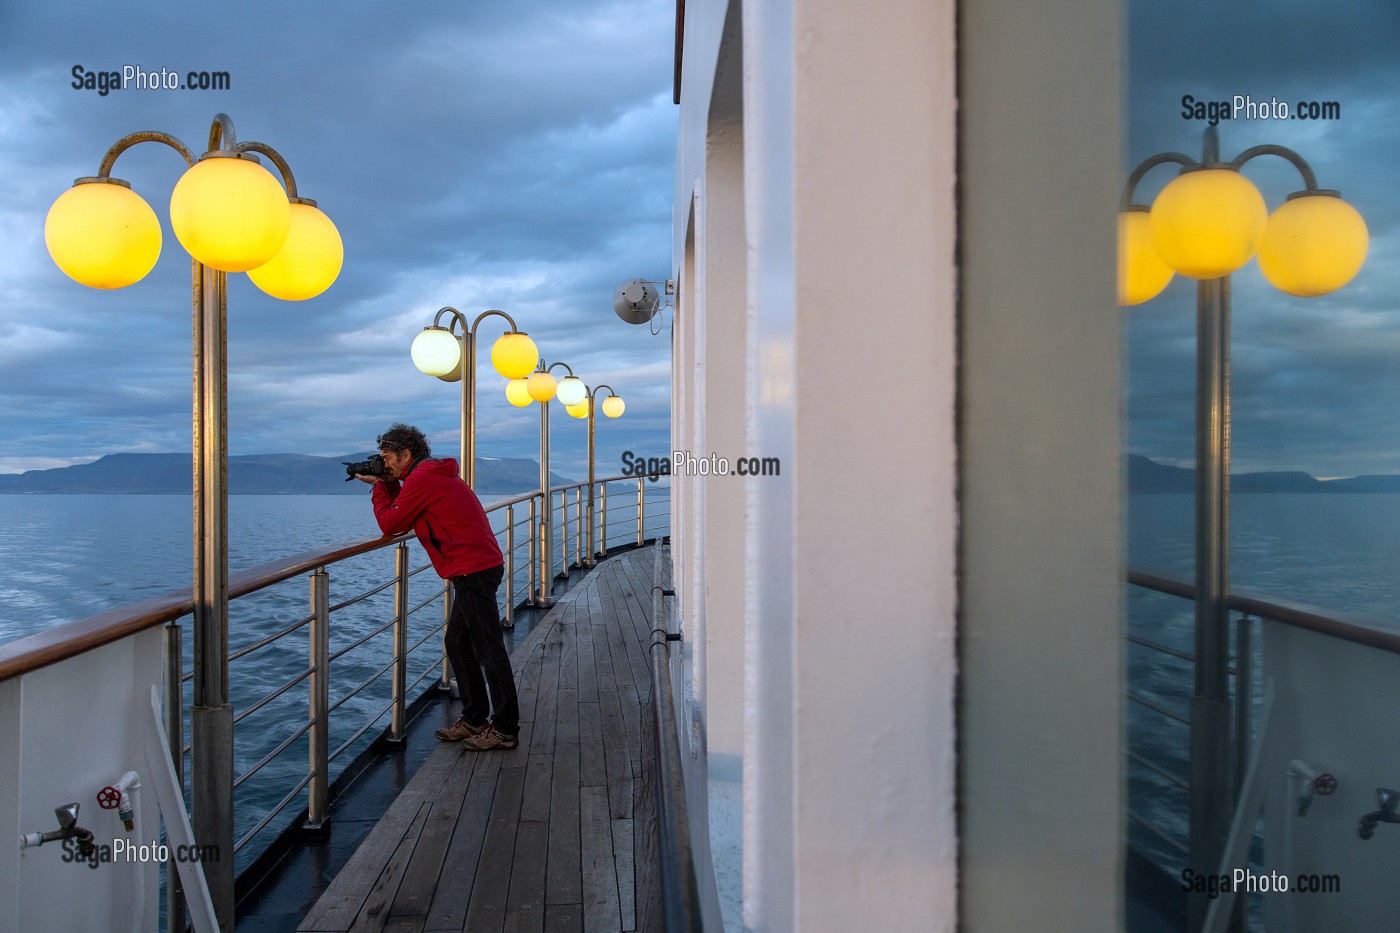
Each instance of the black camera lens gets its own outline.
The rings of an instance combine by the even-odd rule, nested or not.
[[[375,454],[364,461],[350,462],[341,462],[346,466],[347,482],[355,478],[360,474],[381,477],[389,477],[390,473],[381,455]]]

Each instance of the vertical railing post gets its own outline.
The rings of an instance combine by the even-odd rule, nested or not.
[[[515,599],[515,583],[514,579],[515,567],[514,555],[515,551],[514,536],[513,504],[507,506],[506,545],[506,564],[505,569],[506,589],[505,626],[514,627]]]
[[[585,545],[585,540],[583,520],[583,488],[579,486],[576,490],[575,509],[575,553],[576,563],[580,566],[586,566],[588,562],[584,549]]]
[[[443,652],[441,682],[442,689],[451,690],[451,675],[450,663],[446,649],[446,627],[451,617],[453,591],[449,580],[443,583],[443,630],[442,646]]]
[[[599,548],[597,554],[598,558],[606,555],[607,549],[607,485],[605,481],[601,486],[599,490],[601,505],[601,517],[599,531]]]
[[[645,512],[644,489],[644,478],[637,478],[637,538],[636,542],[639,547],[644,543],[644,520]]]
[[[563,489],[561,493],[560,507],[562,523],[561,541],[562,559],[562,566],[566,577],[571,566],[569,550],[571,536],[570,532],[569,513],[567,499],[567,489]]]
[[[395,581],[394,596],[395,602],[393,632],[392,707],[389,743],[401,744],[405,741],[406,723],[408,602],[409,598],[409,556],[407,542],[399,542],[395,549]]]
[[[169,752],[178,785],[183,791],[185,781],[185,773],[183,761],[183,674],[182,629],[178,623],[172,621],[166,623],[163,629],[165,667],[163,677],[164,705],[164,722]],[[183,892],[175,859],[171,856],[166,859],[166,887],[167,933],[182,933],[185,929],[185,910]]]
[[[309,766],[312,772],[309,790],[307,829],[319,830],[325,822],[328,802],[328,775],[329,709],[328,692],[329,670],[329,578],[324,568],[318,568],[311,576],[311,601],[312,619],[310,631],[310,663],[312,671],[310,682],[310,697]]]
[[[538,511],[538,499],[532,496],[529,502],[530,506],[528,552],[529,595],[531,605],[538,605],[538,595],[539,591],[537,574],[538,566],[538,560],[537,553],[538,549],[537,536],[539,528]]]

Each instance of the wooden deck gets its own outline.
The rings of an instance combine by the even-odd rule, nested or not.
[[[658,897],[654,865],[655,805],[649,776],[654,765],[649,720],[651,615],[655,548],[647,547],[604,560],[554,606],[513,655],[522,711],[519,749],[476,754],[446,742],[431,755],[298,927],[303,931],[497,931],[626,931],[647,927]]]

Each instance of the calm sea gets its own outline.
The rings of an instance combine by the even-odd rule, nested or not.
[[[3,495],[0,504],[0,643],[146,598],[189,587],[192,573],[191,505],[186,496],[96,495]],[[231,573],[299,552],[379,537],[366,489],[364,496],[232,496],[229,503],[229,561]],[[373,678],[392,658],[388,632],[335,659],[334,654],[393,618],[393,587],[332,614],[330,701],[333,707],[355,687]],[[309,650],[306,627],[229,664],[229,691],[236,714],[305,671]],[[308,579],[301,576],[230,603],[229,642],[232,653],[302,619],[311,611]],[[236,725],[234,773],[243,774],[307,722],[307,689],[304,681]],[[235,836],[249,832],[307,771],[307,747],[303,735],[235,792]],[[425,641],[409,658],[409,682],[424,677],[414,694],[439,675],[441,644],[431,631],[442,623],[441,581],[429,567],[410,579],[409,607],[422,606],[410,616],[409,645]],[[353,735],[390,702],[389,676],[381,676],[359,695],[345,700],[331,715],[330,750],[344,749],[330,769],[336,775],[387,722],[387,716],[357,739]],[[330,604],[349,600],[393,578],[393,549],[386,548],[330,566]],[[615,544],[636,534],[635,486],[610,487],[609,542]],[[666,484],[647,484],[647,535],[668,532]],[[517,508],[517,600],[523,599],[528,583],[526,533],[530,509]],[[305,806],[305,793],[237,856],[240,871],[296,811]],[[427,556],[415,541],[410,546],[410,568],[427,567]],[[555,570],[562,569],[562,527],[556,514]],[[185,670],[191,670],[192,636],[185,618]],[[506,511],[491,512],[492,525],[499,533],[506,524]],[[507,590],[503,583],[498,595],[503,609]],[[186,683],[186,710],[193,701]],[[506,497],[486,497],[486,506]],[[570,495],[570,522],[576,512]]]

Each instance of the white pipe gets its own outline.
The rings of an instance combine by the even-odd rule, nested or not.
[[[139,774],[134,771],[127,771],[112,787],[119,792],[118,812],[129,807],[133,814],[133,841],[139,846],[146,843],[143,833],[140,792],[141,786]],[[142,933],[146,930],[145,867],[138,862],[136,869],[136,880],[132,890],[135,901],[135,905],[131,912],[131,933]]]

